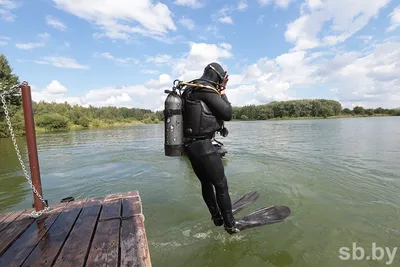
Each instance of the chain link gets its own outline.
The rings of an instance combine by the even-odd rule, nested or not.
[[[0,94],[0,97],[2,101],[3,107],[7,122],[10,133],[14,146],[19,162],[24,173],[25,177],[33,191],[41,201],[44,205],[46,207],[42,210],[38,211],[33,211],[29,216],[32,218],[36,218],[40,217],[43,213],[50,210],[51,209],[47,204],[40,194],[38,192],[33,184],[29,175],[26,169],[22,159],[21,154],[18,147],[14,133],[11,122],[11,119],[8,112],[7,105],[5,99],[5,95],[12,92],[13,91],[17,88],[19,88],[19,85],[14,85],[11,89]]]
[[[4,90],[4,91],[0,93],[0,97],[4,97],[3,96],[8,94],[12,92],[18,88],[19,88],[19,85],[15,85],[8,90]],[[0,82],[0,89],[2,85]]]

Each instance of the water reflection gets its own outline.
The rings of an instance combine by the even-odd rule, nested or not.
[[[29,186],[23,172],[20,164],[11,138],[0,138],[0,184],[1,182],[0,191],[0,212],[9,208],[22,201],[30,190],[29,191]],[[27,153],[26,139],[24,137],[16,138],[19,150],[26,169],[30,175],[29,163]]]

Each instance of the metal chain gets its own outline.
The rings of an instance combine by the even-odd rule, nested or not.
[[[1,99],[3,104],[4,111],[12,140],[13,142],[16,153],[22,169],[24,173],[25,177],[30,185],[33,191],[42,202],[43,203],[45,207],[43,210],[37,211],[33,211],[29,216],[32,218],[36,218],[40,217],[43,213],[50,210],[51,209],[47,204],[40,194],[38,192],[32,183],[31,179],[24,165],[16,140],[12,126],[10,117],[8,112],[7,105],[5,99],[5,94],[12,92],[17,87],[18,89],[19,85],[15,85],[11,89],[0,94]]]
[[[14,85],[14,86],[10,88],[10,89],[6,91],[6,90],[1,93],[0,92],[0,97],[4,97],[3,96],[12,92],[16,89],[19,88],[20,85]],[[0,86],[2,85],[0,82]]]

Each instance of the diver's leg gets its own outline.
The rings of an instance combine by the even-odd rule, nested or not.
[[[215,187],[216,193],[217,202],[223,218],[225,226],[228,232],[232,231],[235,232],[234,225],[235,227],[235,220],[232,212],[232,208],[231,199],[229,193],[228,185],[226,177],[224,172],[224,168],[222,160],[215,147],[212,145],[211,140],[207,140],[204,144],[207,156],[206,167],[205,171],[207,172],[208,176]]]
[[[217,204],[217,200],[215,195],[214,188],[211,182],[207,181],[200,180],[201,182],[203,199],[207,206],[210,212],[213,221],[216,226],[222,226],[223,224],[223,219],[220,212]]]
[[[216,226],[223,226],[223,220],[218,207],[216,197],[214,191],[213,185],[209,179],[206,170],[207,166],[204,161],[205,157],[205,150],[199,140],[190,145],[186,148],[186,152],[191,163],[193,169],[197,177],[201,183],[202,196],[205,203],[211,215],[213,221]]]

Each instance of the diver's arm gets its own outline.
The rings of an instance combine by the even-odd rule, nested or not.
[[[225,121],[230,121],[232,118],[232,107],[226,95],[224,94],[221,96],[214,92],[204,92],[202,95],[202,99],[214,114],[216,117]]]

